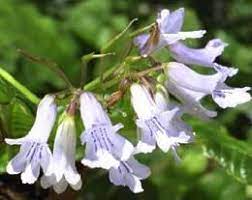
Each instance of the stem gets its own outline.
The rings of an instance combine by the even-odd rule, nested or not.
[[[131,20],[127,27],[121,32],[108,42],[106,46],[101,49],[101,53],[103,53],[111,46],[119,39],[123,36],[132,25],[132,24],[139,19],[135,18],[132,20]]]
[[[73,86],[65,74],[62,70],[60,66],[56,63],[52,61],[42,58],[33,55],[22,49],[18,49],[18,52],[26,58],[31,61],[35,63],[42,64],[43,64],[48,67],[51,71],[55,72],[66,84],[70,89],[74,88]]]
[[[152,28],[155,24],[156,23],[153,23],[145,27],[139,29],[133,32],[128,36],[132,37],[136,37],[135,36],[140,34],[141,33],[146,31]]]
[[[101,54],[95,54],[94,52],[83,56],[82,57],[81,59],[82,61],[83,66],[82,64],[81,68],[81,73],[80,71],[81,76],[81,80],[80,84],[81,88],[84,82],[84,70],[88,65],[89,62],[94,59],[98,59],[101,58],[101,59],[107,56],[113,56],[116,54],[113,52]]]
[[[20,92],[29,100],[33,103],[36,104],[38,104],[40,100],[39,98],[30,91],[24,86],[20,83],[11,75],[6,71],[4,69],[0,68],[0,76],[9,83]]]
[[[88,83],[84,86],[84,90],[93,90],[97,87],[96,86],[100,84],[101,80],[101,79],[102,78],[98,77],[92,81]],[[110,75],[114,73],[114,72],[117,68],[118,67],[117,65],[109,69],[103,74],[103,78],[105,79],[110,76]]]
[[[86,76],[84,77],[85,74],[85,70],[87,66],[87,63],[86,62],[82,62],[81,66],[80,67],[80,88],[84,83],[84,79],[85,81]]]
[[[151,72],[156,71],[162,70],[163,69],[163,65],[158,64],[158,65],[148,69],[144,70],[140,72],[137,72],[136,75],[140,77],[144,76]]]

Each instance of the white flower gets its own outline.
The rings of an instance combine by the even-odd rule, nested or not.
[[[131,101],[134,109],[138,117],[136,121],[137,126],[140,128],[141,136],[140,140],[137,145],[136,152],[141,152],[148,153],[153,151],[156,147],[156,143],[162,151],[166,152],[170,149],[174,150],[181,143],[189,143],[192,139],[191,130],[184,124],[180,118],[181,114],[179,107],[176,107],[169,110],[166,100],[162,94],[158,92],[155,96],[154,100],[151,95],[145,87],[136,83],[131,86]]]
[[[64,192],[68,184],[75,190],[79,190],[82,185],[81,177],[76,168],[75,163],[76,139],[76,132],[74,120],[74,117],[67,114],[65,115],[63,120],[58,127],[54,144],[53,155],[52,163],[50,167],[50,173],[46,176],[42,177],[41,181],[41,185],[43,188],[47,188],[53,185],[54,190],[58,193]]]
[[[82,144],[86,144],[86,149],[85,156],[81,163],[92,168],[96,168],[100,167],[106,169],[113,167],[117,167],[120,165],[120,161],[124,161],[128,160],[134,149],[133,145],[127,140],[123,137],[116,133],[124,126],[122,124],[118,124],[113,126],[107,114],[103,109],[99,102],[95,99],[94,95],[88,92],[84,92],[80,97],[80,103],[81,117],[83,121],[86,130],[82,133],[81,138]]]
[[[181,63],[172,62],[167,65],[166,72],[169,80],[167,84],[169,90],[169,84],[173,84],[177,91],[174,90],[170,93],[175,93],[178,91],[182,94],[191,97],[194,101],[194,103],[198,103],[200,106],[200,100],[207,95],[211,95],[213,99],[221,108],[234,107],[240,104],[247,102],[251,100],[251,96],[247,91],[251,90],[249,87],[239,88],[232,88],[228,86],[224,83],[228,76],[230,76],[229,71],[221,70],[216,73],[212,75],[203,75],[196,72]],[[190,104],[192,102],[186,102]],[[189,98],[186,99],[189,100]]]
[[[156,22],[156,25],[152,31],[151,34],[144,34],[137,36],[134,40],[135,46],[136,44],[139,48],[141,53],[141,55],[146,57],[155,51],[161,48],[175,43],[180,40],[184,40],[188,38],[200,38],[207,32],[203,30],[188,32],[181,32],[182,24],[183,26],[184,14],[184,10],[185,9],[181,8],[171,13],[170,12],[170,11],[166,9],[162,10],[158,15]]]
[[[138,193],[143,191],[142,185],[140,180],[146,179],[150,174],[150,169],[146,166],[140,163],[132,156],[126,161],[121,161],[119,167],[116,167],[118,168],[113,167],[109,169],[109,178],[112,183],[116,185],[127,186],[135,193]]]
[[[51,160],[51,153],[47,143],[50,134],[54,125],[56,118],[57,112],[57,108],[54,102],[54,96],[46,95],[39,104],[38,107],[35,121],[30,131],[25,137],[17,139],[5,139],[6,143],[13,145],[21,145],[20,152],[11,160],[7,166],[7,172],[10,174],[17,174],[21,173],[21,178],[23,183],[27,183],[30,184],[34,183],[37,179],[40,173],[40,167],[42,168],[44,173],[47,173]]]

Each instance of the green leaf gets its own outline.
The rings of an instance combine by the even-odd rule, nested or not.
[[[27,134],[31,127],[34,121],[34,117],[31,111],[25,103],[24,103],[20,100],[15,98],[11,103],[10,108],[10,129],[11,137],[22,137],[26,134]]]
[[[14,95],[14,91],[13,90],[5,81],[0,78],[0,104],[5,104],[10,102]]]
[[[194,120],[194,129],[197,133],[198,140],[202,142],[204,152],[206,156],[213,159],[217,161],[219,165],[223,167],[229,175],[233,176],[237,180],[242,183],[247,184],[252,184],[252,150],[251,146],[247,143],[243,141],[238,140],[228,135],[227,130],[223,127],[217,123],[211,122],[207,124],[198,123]]]

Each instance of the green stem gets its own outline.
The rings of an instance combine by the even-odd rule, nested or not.
[[[11,75],[6,71],[4,69],[0,68],[0,76],[9,83],[20,92],[29,100],[33,103],[36,104],[38,104],[40,100],[39,98],[30,91],[24,86],[20,83]]]
[[[95,89],[97,85],[99,85],[101,83],[101,79],[102,78],[98,77],[92,81],[88,83],[84,86],[84,90],[88,90],[90,91]],[[103,80],[105,79],[114,73],[114,72],[117,68],[118,67],[117,65],[107,70],[103,75]]]
[[[133,32],[128,36],[133,37],[137,36],[135,35],[139,35],[139,34],[144,32],[152,28],[155,24],[156,23],[153,23],[145,27],[139,29]]]
[[[109,50],[109,46],[110,47],[125,34],[132,25],[132,24],[139,19],[135,18],[132,20],[131,20],[127,27],[121,32],[108,42],[106,46],[101,49],[101,53],[107,52],[106,51],[108,48]]]

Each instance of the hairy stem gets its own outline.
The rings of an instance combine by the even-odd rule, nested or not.
[[[142,33],[152,28],[155,24],[156,23],[153,23],[145,27],[139,29],[135,31],[130,34],[130,37],[134,37],[140,34],[141,33]]]
[[[110,47],[125,34],[132,25],[132,24],[138,20],[137,18],[133,18],[135,19],[131,20],[127,27],[121,32],[117,35],[111,40],[108,42],[106,46],[101,49],[101,53],[103,53]]]
[[[58,75],[66,84],[69,88],[74,88],[72,84],[71,83],[68,78],[62,70],[60,66],[56,63],[49,60],[32,55],[26,51],[22,49],[18,49],[18,52],[26,58],[32,62],[45,65],[46,66],[52,71]]]

